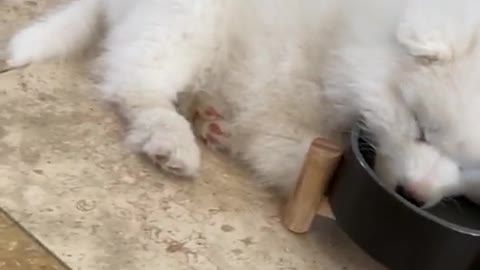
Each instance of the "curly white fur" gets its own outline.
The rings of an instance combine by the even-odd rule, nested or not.
[[[361,116],[377,138],[384,177],[394,185],[401,185],[417,199],[432,205],[446,196],[468,193],[473,197],[480,196],[480,128],[476,128],[480,102],[480,78],[476,73],[480,68],[479,24],[480,20],[480,4],[473,0],[281,0],[201,0],[76,0],[16,34],[10,42],[8,65],[17,67],[71,54],[89,46],[96,40],[102,26],[106,29],[103,41],[104,52],[97,62],[104,77],[100,87],[108,100],[119,104],[130,123],[127,141],[138,150],[147,154],[163,168],[171,172],[184,175],[195,175],[199,168],[200,154],[188,123],[174,108],[178,93],[187,89],[207,91],[216,96],[222,96],[233,114],[232,137],[234,152],[251,166],[259,176],[270,184],[288,188],[295,180],[310,142],[316,136],[335,137]]]

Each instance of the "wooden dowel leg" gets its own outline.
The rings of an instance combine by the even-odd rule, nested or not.
[[[341,149],[327,140],[318,138],[314,140],[310,147],[305,159],[302,171],[297,182],[296,188],[289,199],[283,217],[283,223],[288,229],[296,233],[306,233],[310,228],[314,218],[319,210],[319,205],[325,197],[325,192],[328,187],[330,180],[334,173],[342,154]]]

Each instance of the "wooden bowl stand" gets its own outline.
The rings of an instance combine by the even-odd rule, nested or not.
[[[306,156],[302,170],[297,182],[296,188],[291,195],[284,210],[282,222],[286,228],[295,233],[303,233],[308,232],[316,215],[334,219],[330,206],[326,192],[340,160],[342,155],[342,149],[333,143],[325,139],[317,138],[312,143]]]

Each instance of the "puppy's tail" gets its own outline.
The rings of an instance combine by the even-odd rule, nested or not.
[[[50,15],[26,28],[17,33],[9,42],[6,53],[6,60],[7,68],[16,68],[28,65],[33,63],[56,58],[65,57],[88,47],[93,41],[100,28],[99,26],[103,2],[102,0],[73,0],[75,1],[61,7]]]

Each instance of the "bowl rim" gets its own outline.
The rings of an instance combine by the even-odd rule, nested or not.
[[[473,229],[465,226],[459,225],[443,219],[424,210],[415,206],[399,195],[387,187],[380,179],[371,167],[369,166],[360,150],[359,144],[359,140],[361,137],[361,132],[365,131],[360,125],[356,125],[352,130],[350,137],[351,147],[355,158],[359,163],[360,165],[374,181],[378,185],[391,196],[392,196],[406,207],[423,217],[428,219],[442,226],[456,231],[464,234],[468,234],[474,236],[480,236],[480,230]]]

